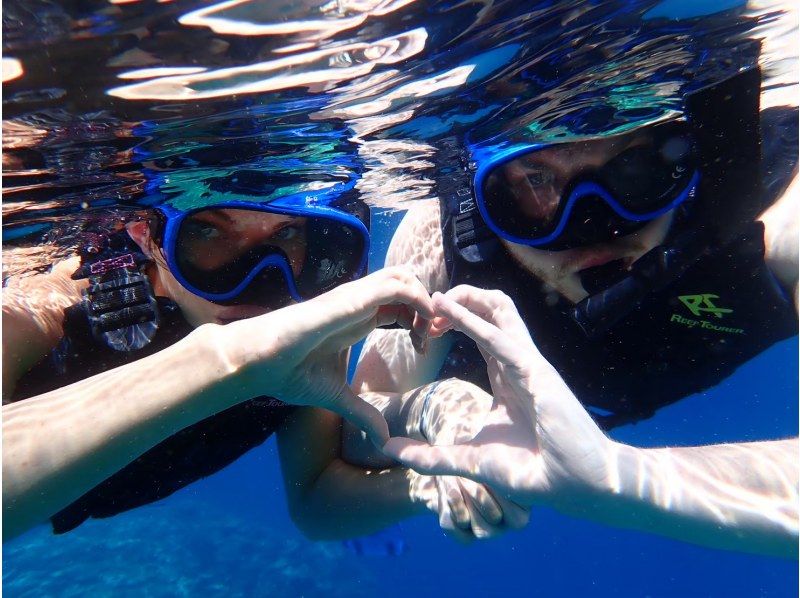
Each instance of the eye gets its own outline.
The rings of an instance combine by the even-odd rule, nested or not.
[[[221,233],[217,227],[209,223],[196,221],[187,222],[188,228],[188,232],[194,237],[200,240],[212,240],[220,237]]]
[[[289,241],[294,239],[302,233],[301,226],[297,225],[289,225],[276,232],[274,236],[275,239],[283,241]]]

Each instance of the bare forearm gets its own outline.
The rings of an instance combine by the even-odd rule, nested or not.
[[[565,510],[613,525],[639,529],[710,547],[790,557],[797,555],[798,527],[798,440],[720,445],[685,448],[637,449],[623,445],[614,445],[611,454],[610,493],[568,506]]]
[[[409,472],[384,456],[369,440],[363,432],[347,422],[333,424],[331,416],[318,413],[299,416],[294,424],[281,431],[279,442],[284,448],[282,456],[287,483],[302,480],[295,488],[289,488],[290,509],[294,521],[307,537],[317,540],[330,540],[370,534],[411,516],[429,512],[423,496],[410,485]],[[391,434],[423,439],[420,430],[420,412],[427,387],[402,394],[369,392],[361,394],[362,398],[380,410],[388,423]],[[342,440],[336,447],[315,446],[313,452],[317,454],[328,452],[332,456],[317,463],[306,463],[305,471],[292,473],[294,452],[288,447],[295,444],[289,438],[307,436],[310,429],[327,439],[335,435]]]
[[[329,413],[317,411],[297,415],[294,421],[279,432],[282,462],[287,484],[294,482],[294,487],[287,488],[293,521],[306,536],[315,540],[328,540],[348,538],[370,534],[413,515],[427,511],[425,507],[412,499],[407,471],[382,455],[361,430]],[[367,393],[361,396],[379,409],[385,416],[393,435],[403,425],[399,413],[402,407],[401,396],[391,393]],[[311,430],[315,440],[310,448],[311,454],[299,460],[295,448],[298,439],[308,435]],[[329,445],[334,436],[338,442]]]
[[[322,472],[301,502],[297,504],[293,510],[294,521],[307,537],[316,540],[328,540],[343,539],[371,534],[409,517],[427,512],[425,506],[411,501],[406,469],[399,467],[384,469],[364,469],[346,463],[340,459],[336,459]]]
[[[214,348],[213,331],[207,328],[198,330],[182,341],[152,356],[46,394],[3,406],[3,538],[8,539],[43,521],[159,442],[183,428],[215,413],[234,403],[233,388],[225,388],[234,371]]]

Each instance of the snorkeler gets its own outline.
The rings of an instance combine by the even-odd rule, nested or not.
[[[439,204],[410,209],[398,228],[388,251],[386,266],[408,265],[432,294],[465,284],[500,290],[512,298],[538,348],[603,430],[651,417],[657,409],[719,383],[741,365],[777,341],[796,335],[797,251],[797,207],[796,142],[774,141],[796,123],[796,110],[772,128],[759,112],[760,74],[756,68],[687,97],[684,118],[672,118],[614,135],[543,146],[523,139],[494,139],[495,145],[467,147],[451,140],[442,142],[438,180]],[[415,390],[436,380],[463,379],[491,391],[480,350],[471,339],[454,331],[428,341],[420,354],[397,330],[374,331],[363,346],[353,387],[382,410],[395,434],[439,444],[462,443],[478,430],[467,420],[446,425],[442,437],[431,437],[431,426],[420,422],[428,404],[447,412],[442,392],[470,401],[471,386],[451,383]],[[320,465],[319,483],[295,489],[313,506],[302,524],[308,535],[327,534],[331,524],[325,507],[350,494],[350,488],[324,473],[340,466],[338,458]],[[451,516],[462,536],[487,537],[503,530],[504,520],[489,488],[483,509],[451,508]],[[428,478],[409,470],[412,485],[433,487],[448,476]],[[767,167],[761,170],[759,137],[774,150]],[[311,429],[314,435],[333,434],[340,424],[334,419]]]
[[[430,292],[443,292],[462,284],[503,291],[514,300],[540,350],[605,429],[651,417],[657,409],[719,383],[741,365],[777,341],[796,335],[797,249],[797,188],[788,182],[797,175],[796,136],[781,148],[791,162],[779,186],[766,187],[772,168],[760,169],[758,93],[761,85],[758,70],[750,70],[687,99],[685,118],[668,120],[615,135],[548,145],[510,140],[488,147],[475,147],[462,168],[458,155],[467,150],[452,148],[454,163],[439,183],[440,203],[410,211],[398,228],[388,254],[386,265],[409,264]],[[355,380],[357,391],[403,392],[437,378],[464,377],[488,389],[478,350],[470,340],[450,334],[430,343],[424,355],[414,356],[402,347],[408,343],[390,331],[376,331],[364,346]],[[764,136],[797,134],[788,108],[785,127],[762,128]]]
[[[427,319],[414,316],[430,299],[417,294],[424,288],[401,270],[384,272],[350,285],[367,267],[369,210],[355,190],[360,167],[346,129],[289,125],[270,129],[269,142],[236,136],[213,147],[196,147],[177,155],[162,156],[141,150],[149,204],[158,207],[137,214],[127,224],[98,222],[85,232],[78,256],[55,265],[50,274],[9,281],[4,291],[4,404],[3,420],[6,437],[6,511],[17,525],[6,525],[7,536],[49,516],[55,533],[69,532],[90,517],[105,518],[156,501],[226,466],[276,432],[290,511],[300,525],[314,504],[301,489],[330,480],[319,467],[340,453],[339,433],[306,435],[308,425],[348,418],[377,442],[387,427],[380,413],[351,394],[344,383],[345,348],[385,321],[371,321],[369,307],[352,313],[337,312],[335,302],[357,292],[353,309],[365,301],[407,302],[414,290],[414,309],[383,307],[400,319],[399,326],[412,329],[413,344],[421,350]],[[464,479],[466,490],[451,502],[439,496],[454,489],[455,481],[437,486],[410,483],[402,469],[378,477],[359,466],[337,460],[336,475],[346,477],[359,492],[327,519],[336,526],[335,537],[358,535],[362,524],[432,510],[451,529],[450,503],[463,512],[469,505],[494,503],[480,485]],[[312,303],[326,323],[352,329],[302,361],[303,351],[313,351],[302,335],[328,334],[312,322],[294,322],[306,309],[280,309],[317,296],[326,298]],[[262,378],[251,368],[230,373],[226,345],[205,359],[212,338],[234,336],[241,335],[230,348],[243,351],[242,361],[265,360]],[[109,426],[116,426],[118,439],[143,428],[149,432],[114,452],[114,460],[76,480],[78,466],[93,467],[111,451]],[[117,389],[126,406],[101,415],[107,420],[93,424],[101,437],[86,438],[84,414],[105,408]],[[165,427],[151,418],[158,406],[177,409],[192,406]],[[272,366],[291,348],[286,369],[298,358],[295,380]],[[218,387],[229,395],[221,402],[201,398]],[[27,440],[58,439],[46,448]],[[297,145],[297,126],[302,126],[306,145]],[[288,404],[316,405],[327,408],[292,409]],[[38,421],[49,434],[30,433]],[[63,457],[53,461],[46,451],[55,451]],[[344,284],[338,296],[327,292]],[[183,389],[184,380],[200,385]]]
[[[367,209],[349,193],[329,189],[313,193],[294,194],[269,203],[234,201],[184,211],[165,205],[119,230],[88,235],[80,256],[57,264],[50,274],[32,277],[4,289],[3,320],[4,538],[12,537],[50,517],[56,532],[69,531],[90,516],[104,517],[160,499],[191,482],[215,472],[261,442],[292,415],[290,405],[321,406],[351,420],[380,445],[388,436],[381,414],[351,392],[345,380],[348,347],[377,326],[395,324],[410,329],[419,346],[431,315],[430,298],[420,283],[402,269],[388,269],[359,280],[367,262]]]

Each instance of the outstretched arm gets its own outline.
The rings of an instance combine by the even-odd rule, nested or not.
[[[445,317],[434,323],[433,334],[454,326],[475,339],[486,358],[495,402],[481,432],[471,441],[460,445],[431,447],[411,440],[394,438],[387,443],[385,453],[422,473],[468,476],[525,505],[545,503],[567,513],[613,525],[638,529],[712,547],[783,556],[797,556],[798,535],[798,483],[800,479],[797,439],[766,442],[680,448],[639,449],[610,441],[597,427],[558,374],[537,350],[511,300],[501,293],[464,286],[434,297],[435,310]]]
[[[176,432],[233,404],[227,401],[226,396],[233,388],[229,382],[234,370],[217,348],[211,328],[199,329],[175,345],[154,355],[63,388],[2,407],[3,451],[3,540],[9,539],[44,521],[149,449]]]
[[[400,323],[411,328],[418,344],[427,332],[427,319],[433,316],[428,294],[419,282],[405,270],[386,270],[342,286],[310,301],[224,326],[203,325],[178,343],[156,354],[49,393],[2,406],[4,539],[10,538],[47,519],[150,448],[180,430],[241,401],[264,394],[298,405],[319,406],[351,419],[379,443],[388,437],[385,421],[375,408],[357,398],[345,383],[348,348],[378,325]]]
[[[598,502],[589,509],[579,507],[577,515],[583,510],[587,516],[612,525],[640,529],[711,547],[790,557],[797,557],[798,527],[798,439],[776,441],[655,449],[640,449],[614,443],[611,454],[608,488]]]

